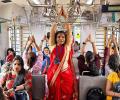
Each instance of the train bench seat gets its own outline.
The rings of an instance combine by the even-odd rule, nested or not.
[[[99,87],[103,89],[105,92],[105,88],[106,78],[105,76],[98,76],[94,77],[88,76],[79,76],[79,82],[78,80],[79,84],[79,90],[78,88],[79,94],[79,100],[86,100],[86,95],[88,90],[93,87]],[[31,100],[43,100],[45,93],[45,76],[39,75],[33,75],[32,78],[33,78],[32,83],[33,81],[32,91],[32,95],[33,99]]]
[[[45,93],[45,76],[41,75],[32,75],[32,100],[43,100]]]
[[[79,100],[86,100],[86,95],[89,89],[94,87],[98,87],[102,88],[105,93],[106,78],[105,76],[93,76],[95,77],[87,76],[80,76],[79,79]]]

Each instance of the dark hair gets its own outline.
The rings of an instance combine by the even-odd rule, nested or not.
[[[89,51],[87,51],[85,55],[85,56],[87,63],[88,63],[94,60],[94,56],[93,52]]]
[[[49,40],[50,34],[50,32],[47,32],[47,37]]]
[[[44,47],[44,49],[48,49],[49,51],[49,47]]]
[[[115,50],[116,46],[114,45],[113,44],[112,49]],[[116,48],[119,50],[119,47]]]
[[[5,100],[5,96],[4,96],[2,87],[0,87],[0,100]]]
[[[108,63],[109,66],[113,71],[117,72],[119,68],[119,56],[117,54],[113,54],[111,55],[110,55]]]
[[[24,63],[24,62],[21,56],[17,55],[16,55],[14,59],[15,60],[13,61],[18,60],[21,66],[21,69],[19,73],[17,74],[25,74]]]
[[[76,44],[79,45],[78,41],[75,41]]]
[[[55,34],[55,42],[57,45],[57,35],[60,34],[64,34],[65,36],[65,41],[64,45],[66,42],[67,36],[67,32],[63,31],[57,31]]]
[[[27,65],[31,68],[32,68],[36,60],[36,54],[34,52],[30,52],[29,55],[28,62],[27,60]]]
[[[47,49],[49,50],[50,53],[50,51],[49,47],[44,47],[43,52],[44,54],[44,50]]]
[[[44,52],[44,49],[48,49],[50,53],[49,47],[44,47],[43,52],[43,61],[46,57],[46,56]]]
[[[8,48],[7,50],[7,54],[8,56],[8,51],[9,51],[13,52],[14,58],[16,54],[13,48]]]
[[[88,70],[91,72],[87,75],[92,76],[98,76],[99,74],[99,68],[96,64],[95,60],[95,56],[94,56],[93,52],[89,51],[87,51],[85,56],[88,68]]]

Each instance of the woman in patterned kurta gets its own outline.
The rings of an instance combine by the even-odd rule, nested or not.
[[[31,100],[32,100],[32,93],[31,89],[32,85],[32,75],[29,71],[25,71],[24,67],[24,63],[22,58],[19,56],[15,56],[13,63],[13,69],[5,74],[6,75],[2,78],[1,83],[1,85],[5,87],[3,87],[4,89],[4,91],[8,97],[9,100],[14,100],[14,95],[15,91],[26,90],[28,92],[30,99]],[[16,79],[20,76],[24,76],[22,78],[22,80],[23,78],[22,83],[18,84],[15,83],[19,81]]]
[[[30,99],[31,100],[32,100],[32,89],[31,91],[32,85],[32,75],[28,70],[27,72],[24,68],[24,64],[23,60],[20,56],[16,56],[13,63],[13,70],[14,70],[16,74],[16,78],[15,78],[13,86],[13,90],[14,90],[16,94],[18,92],[16,91],[26,90],[28,92]]]
[[[9,71],[4,74],[6,75],[2,75],[4,76],[0,79],[0,84],[2,87],[4,92],[5,90],[6,93],[12,89],[14,82],[14,78],[15,80],[16,76],[14,72],[15,71]],[[8,94],[8,98],[11,100],[13,99],[14,93],[12,92]]]

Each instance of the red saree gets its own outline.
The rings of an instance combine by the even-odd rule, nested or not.
[[[71,50],[69,53],[68,59],[67,59],[65,51],[66,50],[65,47],[61,46],[56,46],[53,50],[51,54],[50,59],[51,64],[50,65],[47,73],[48,83],[49,91],[48,100],[73,100],[74,84],[74,77],[71,67],[71,58],[70,60]],[[60,57],[59,55],[60,60],[60,64],[55,64],[54,62],[55,56],[56,58],[56,48],[58,48],[58,52],[57,53],[60,53]],[[67,66],[67,68],[63,70],[62,71],[62,67],[63,65]],[[61,69],[59,68],[60,66],[61,63]],[[60,49],[63,48],[63,50]],[[62,53],[59,52],[63,51],[62,52]],[[59,71],[57,70],[60,69]]]

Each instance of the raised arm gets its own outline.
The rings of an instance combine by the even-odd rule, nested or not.
[[[65,11],[62,5],[60,11],[58,15],[61,16],[63,16],[66,20],[68,17],[68,15]]]
[[[27,44],[30,38],[30,35],[27,39],[26,43],[24,47],[25,50],[27,45]]]
[[[38,51],[40,51],[40,48],[37,44],[33,35],[32,34],[31,38],[35,47],[37,50]]]
[[[29,36],[25,46],[25,50],[27,50],[28,52],[28,50],[31,45],[33,41],[32,41],[30,36]]]
[[[94,55],[98,54],[97,48],[94,40],[92,37],[93,37],[91,33],[89,36],[89,40],[92,45]]]
[[[84,55],[85,51],[85,49],[86,45],[89,40],[89,34],[88,36],[85,40],[82,45],[81,51],[81,55]]]
[[[112,40],[110,39],[112,39],[111,35],[108,39],[106,46],[108,48],[112,47],[111,46]]]
[[[72,29],[70,23],[65,23],[64,25],[64,29],[67,31],[66,35],[67,33],[66,44],[66,45],[71,46],[72,42],[73,42],[72,33]],[[63,6],[62,6],[60,11],[59,16],[63,16],[65,19],[66,21],[68,17],[68,15],[63,8]]]
[[[55,23],[53,23],[51,28],[49,41],[50,46],[54,46],[55,44],[55,35],[57,28],[57,24]]]
[[[65,24],[65,29],[67,30],[67,34],[66,32],[67,36],[66,41],[66,45],[71,46],[71,45],[73,41],[72,32],[71,27],[72,26],[68,23]]]
[[[105,66],[106,64],[107,66],[110,54],[110,50],[111,40],[111,36],[106,40],[108,40],[106,46],[104,50],[104,54],[103,67],[104,69]]]
[[[44,35],[44,36],[40,43],[39,47],[41,51],[42,51],[42,50],[45,45],[44,44],[44,40],[48,41],[46,39],[46,35]]]
[[[116,35],[112,35],[112,41],[114,44],[114,53],[118,55],[119,55],[118,44],[117,45],[117,40],[115,36]]]

